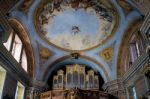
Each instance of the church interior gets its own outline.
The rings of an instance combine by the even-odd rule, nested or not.
[[[0,0],[0,98],[3,99],[150,99],[150,0]]]

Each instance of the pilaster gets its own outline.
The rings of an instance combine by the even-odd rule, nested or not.
[[[26,89],[26,93],[27,99],[29,98],[30,99],[39,99],[39,97],[40,93],[46,91],[48,88],[48,86],[46,82],[37,80],[35,79],[33,79],[29,82],[33,82],[32,83],[31,87],[27,87]]]
[[[118,97],[120,99],[126,99],[126,91],[122,81],[122,79],[117,79],[115,80],[114,80],[104,84],[103,87],[104,90],[109,93],[113,95]]]

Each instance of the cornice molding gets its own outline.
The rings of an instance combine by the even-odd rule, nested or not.
[[[47,83],[47,82],[42,81],[34,79],[30,79],[31,84],[32,82],[32,88],[33,86],[34,90],[41,91],[45,89],[48,89],[49,87]]]
[[[150,62],[143,66],[142,70],[141,68],[141,73],[144,74],[148,72],[149,70],[150,72]]]
[[[143,53],[133,64],[129,70],[124,74],[122,79],[123,79],[124,82],[126,82],[132,78],[132,75],[133,77],[136,73],[137,72],[141,69],[142,69],[144,65],[148,62],[149,58],[147,53]]]
[[[0,11],[0,29],[1,27],[3,31],[1,32],[0,33],[0,42],[5,43],[7,40],[11,32],[13,31],[10,25],[9,26],[9,21],[8,23],[7,19],[4,14]]]
[[[115,95],[119,97],[125,97],[126,95],[126,91],[121,78],[114,80],[104,84],[103,87],[104,90],[111,94]]]
[[[146,37],[146,33],[148,29],[149,27],[150,29],[150,11],[149,11],[145,18],[143,23],[140,29],[140,32],[143,37],[143,38],[146,43],[146,44],[150,44],[148,38]]]
[[[31,84],[30,83],[30,79],[29,75],[25,72],[21,66],[7,50],[1,43],[0,46],[0,63],[3,67],[3,69],[4,67],[6,71],[15,77],[15,79],[16,79],[22,83],[22,84],[26,86],[30,86]]]

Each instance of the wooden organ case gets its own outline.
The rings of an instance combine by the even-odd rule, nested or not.
[[[99,79],[98,75],[95,74],[93,70],[90,70],[86,71],[86,69],[84,65],[74,64],[76,65],[66,65],[66,70],[65,72],[61,69],[57,71],[57,74],[53,76],[53,83],[52,88],[54,88],[50,91],[45,92],[40,94],[40,99],[115,99],[117,98],[107,93],[100,91],[99,90]]]

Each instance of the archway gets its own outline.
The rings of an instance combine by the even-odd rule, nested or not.
[[[118,56],[117,69],[116,67],[117,71],[117,78],[119,78],[123,76],[123,75],[130,67],[133,63],[132,61],[131,63],[131,56],[130,56],[131,54],[129,49],[131,44],[133,43],[132,40],[134,38],[136,38],[136,42],[137,40],[140,46],[139,49],[141,50],[141,54],[143,50],[144,52],[144,49],[143,49],[145,45],[144,46],[143,39],[141,36],[141,35],[138,30],[139,30],[139,28],[141,25],[141,19],[138,18],[136,19],[132,22],[130,24],[126,29],[123,36],[124,37],[122,41],[121,40],[121,44]]]
[[[43,80],[49,83],[47,84],[51,86],[51,84],[48,84],[53,81],[50,79],[54,74],[56,74],[55,72],[60,69],[65,69],[65,66],[68,65],[78,64],[85,65],[86,67],[86,71],[90,70],[91,69],[95,71],[95,74],[97,74],[99,78],[100,79],[101,79],[99,83],[100,84],[100,88],[98,89],[102,90],[102,85],[107,82],[110,81],[110,77],[107,72],[107,71],[100,63],[95,60],[90,59],[90,57],[84,56],[82,56],[77,59],[73,59],[69,56],[64,56],[66,57],[63,57],[57,60],[51,64],[49,66],[46,70],[44,76]]]
[[[25,49],[25,54],[26,52],[28,67],[27,65],[29,75],[32,77],[34,77],[34,56],[32,47],[31,42],[31,41],[26,30],[23,26],[18,20],[14,19],[10,19],[9,21],[12,27],[15,32],[19,37],[21,40],[23,44],[23,46]]]

